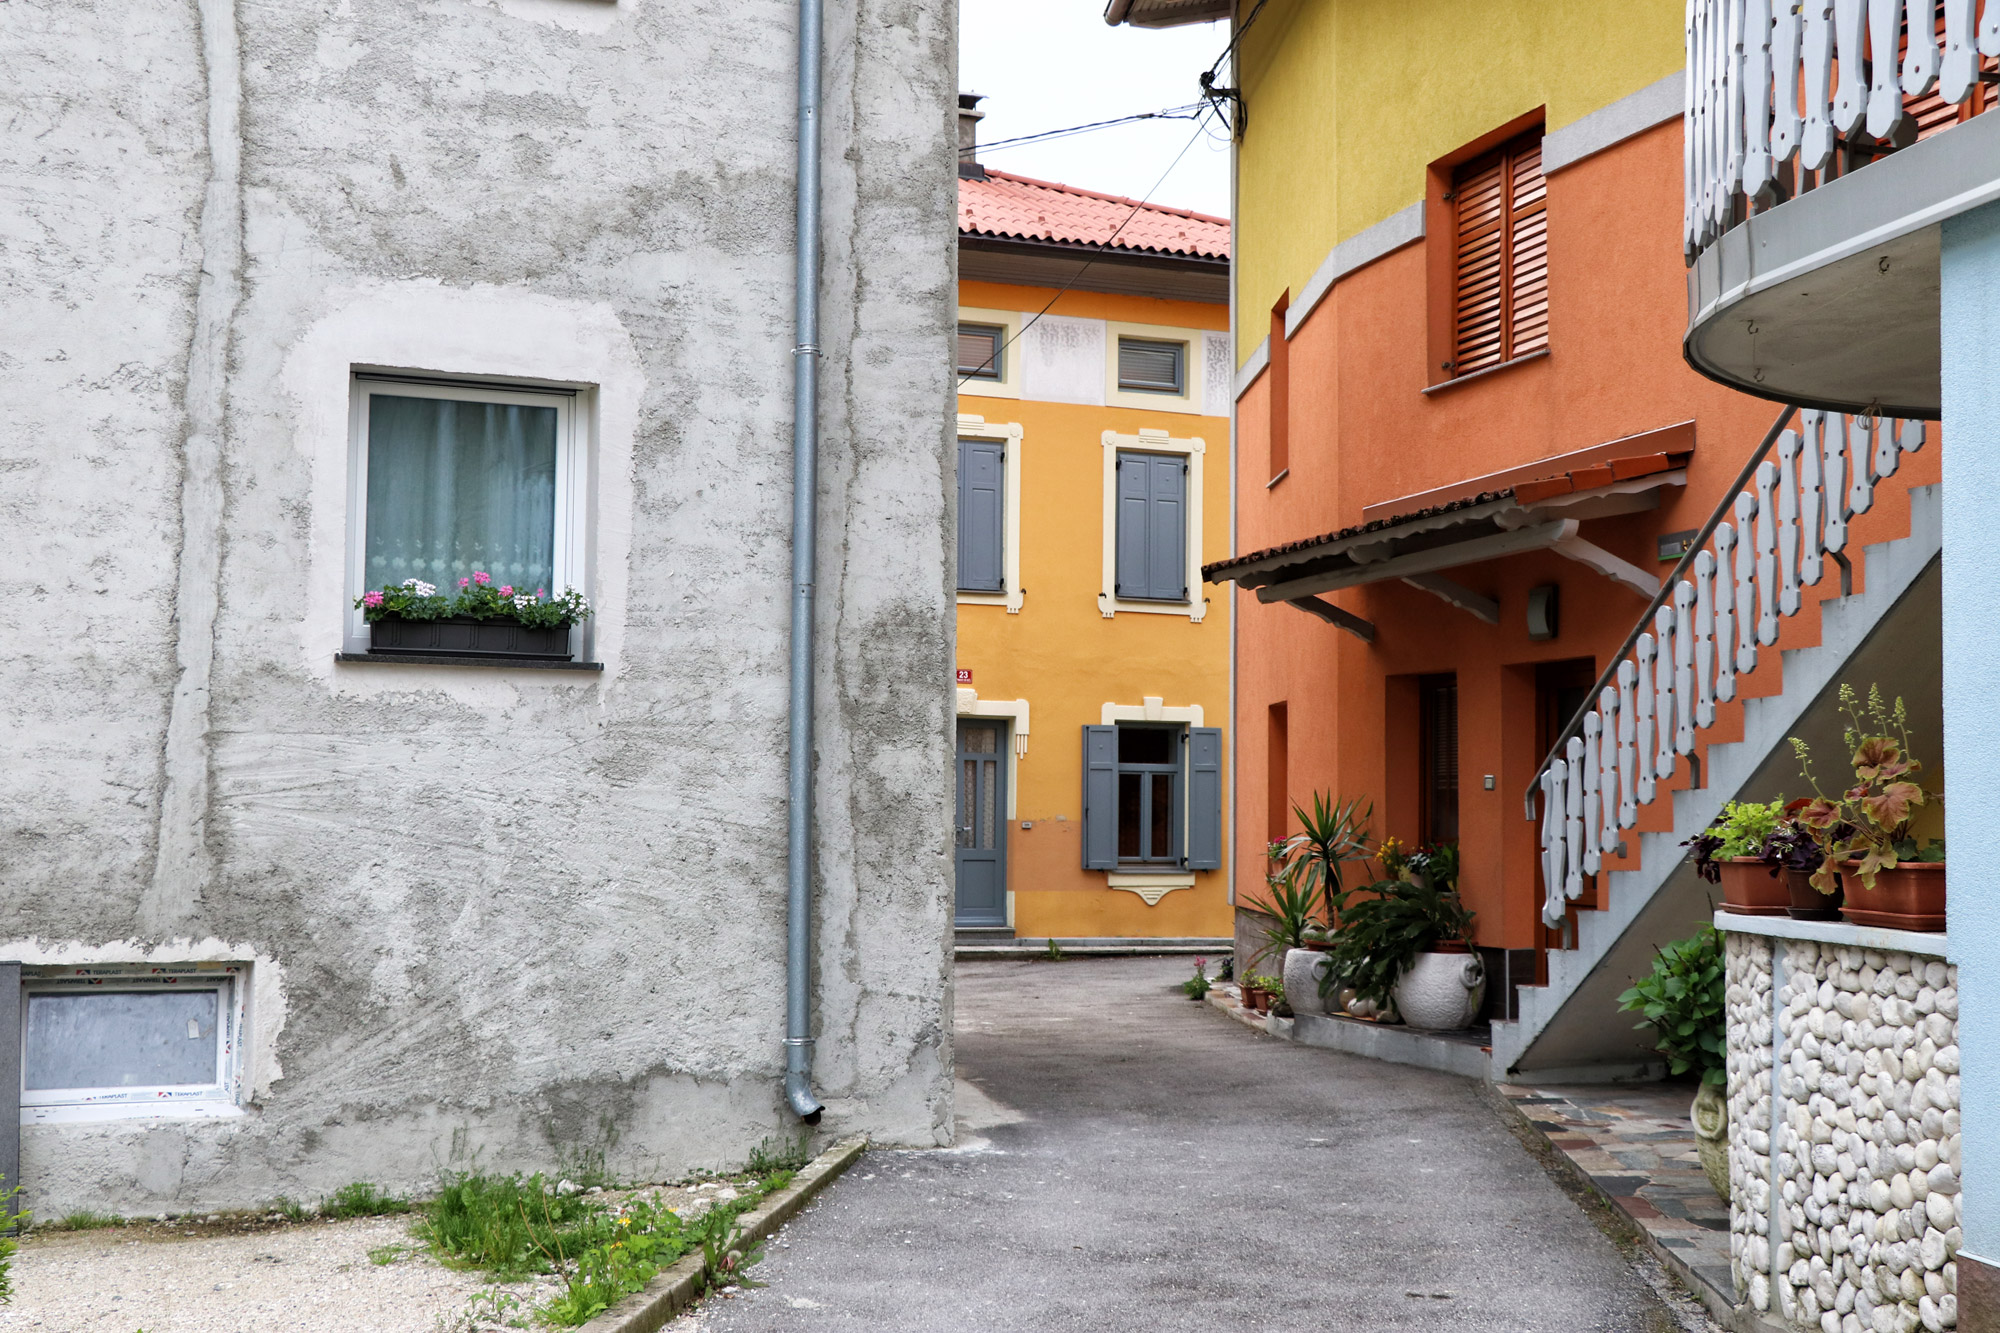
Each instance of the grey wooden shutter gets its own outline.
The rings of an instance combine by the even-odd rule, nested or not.
[[[1189,734],[1189,783],[1188,787],[1187,868],[1194,870],[1215,870],[1222,866],[1222,731],[1218,728],[1191,728]]]
[[[1131,599],[1185,601],[1188,595],[1186,579],[1186,461],[1180,456],[1122,453],[1117,457],[1116,556],[1115,596]]]
[[[1117,726],[1098,726],[1083,727],[1084,786],[1083,795],[1083,866],[1087,869],[1115,869],[1117,865]]]
[[[958,586],[961,590],[996,592],[1004,590],[1003,539],[1004,477],[1004,446],[998,442],[960,440],[958,486]]]
[[[1150,456],[1151,487],[1148,550],[1150,597],[1161,600],[1185,600],[1188,592],[1186,585],[1186,489],[1187,463],[1179,456]]]

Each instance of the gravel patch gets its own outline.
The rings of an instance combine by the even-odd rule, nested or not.
[[[0,1330],[59,1330],[66,1333],[458,1333],[502,1327],[470,1316],[466,1308],[476,1295],[494,1285],[482,1273],[445,1270],[411,1242],[407,1216],[285,1226],[249,1234],[188,1236],[152,1227],[29,1234],[14,1262],[15,1298],[0,1310]],[[554,1291],[547,1283],[520,1283],[499,1289],[527,1304]],[[411,1247],[389,1265],[370,1261],[369,1250],[400,1243]]]

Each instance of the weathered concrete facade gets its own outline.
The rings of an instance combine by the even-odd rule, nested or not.
[[[414,1187],[449,1162],[532,1168],[599,1151],[624,1176],[726,1162],[792,1123],[782,1106],[785,682],[789,585],[794,6],[761,0],[345,0],[310,8],[258,0],[27,0],[0,33],[8,132],[0,141],[0,575],[15,610],[0,634],[0,957],[37,965],[206,959],[249,968],[244,1115],[30,1125],[22,1173],[38,1213],[88,1206],[138,1213],[312,1196],[358,1178]],[[827,28],[815,1004],[824,1129],[926,1145],[949,1136],[948,788],[952,605],[947,333],[953,314],[953,6],[943,0],[833,0]],[[350,380],[356,367],[573,386],[589,439],[585,529],[594,673],[336,662],[348,599]]]

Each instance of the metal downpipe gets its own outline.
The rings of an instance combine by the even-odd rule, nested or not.
[[[794,468],[787,831],[787,986],[785,1094],[791,1109],[809,1124],[817,1124],[824,1109],[812,1091],[811,989],[813,733],[814,583],[816,553],[818,297],[820,269],[820,148],[822,0],[800,0],[797,64],[797,135],[794,390]]]

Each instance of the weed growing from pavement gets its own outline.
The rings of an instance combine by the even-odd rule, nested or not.
[[[59,1225],[62,1229],[73,1231],[85,1231],[115,1227],[122,1227],[127,1224],[125,1219],[116,1215],[85,1210],[69,1214],[62,1219]]]
[[[424,1205],[414,1233],[446,1267],[483,1270],[501,1282],[519,1281],[538,1274],[553,1274],[564,1289],[533,1312],[540,1321],[561,1327],[580,1326],[624,1297],[642,1290],[658,1273],[689,1253],[702,1253],[707,1284],[743,1283],[743,1270],[760,1256],[754,1246],[746,1251],[736,1219],[793,1178],[794,1170],[775,1163],[803,1160],[805,1145],[767,1142],[753,1157],[753,1172],[732,1180],[736,1193],[689,1220],[651,1199],[631,1197],[615,1204],[586,1193],[572,1180],[549,1181],[545,1175],[466,1173],[449,1178],[436,1198]]]
[[[321,1200],[318,1212],[320,1217],[328,1219],[346,1219],[407,1213],[412,1210],[412,1203],[406,1198],[390,1195],[368,1181],[347,1184]]]

